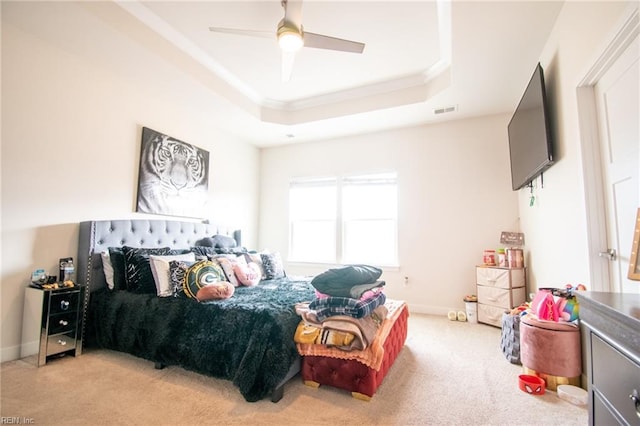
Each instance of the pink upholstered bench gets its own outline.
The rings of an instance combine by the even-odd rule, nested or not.
[[[350,359],[344,359],[322,356],[303,356],[301,373],[305,384],[315,387],[322,385],[327,385],[346,390],[351,391],[353,397],[367,401],[373,396],[396,359],[404,345],[407,335],[408,313],[408,307],[404,304],[383,344],[384,357],[378,371],[356,360]]]

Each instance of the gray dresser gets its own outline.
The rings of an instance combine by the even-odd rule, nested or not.
[[[576,292],[580,307],[580,316],[582,345],[585,379],[589,393],[589,425],[640,425],[640,294],[629,294],[594,292]]]

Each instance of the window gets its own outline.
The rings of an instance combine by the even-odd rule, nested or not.
[[[317,179],[316,180],[300,181],[290,183],[289,200],[290,242],[290,259],[298,261],[335,262],[336,256],[336,239],[337,179]]]
[[[290,260],[294,261],[328,263],[342,263],[346,264],[363,263],[388,266],[397,264],[397,183],[396,172],[378,174],[298,180],[291,182],[289,202],[290,240]]]

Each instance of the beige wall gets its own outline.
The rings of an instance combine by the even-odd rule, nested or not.
[[[547,89],[553,113],[554,138],[557,149],[557,163],[544,174],[544,188],[537,180],[536,202],[533,207],[529,207],[529,190],[521,190],[519,194],[519,207],[522,229],[526,236],[529,277],[532,284],[541,287],[563,286],[568,283],[583,283],[593,290],[600,283],[590,283],[590,271],[586,214],[584,174],[594,173],[590,170],[583,170],[581,151],[576,89],[588,71],[602,53],[613,35],[620,29],[623,17],[628,16],[629,6],[639,7],[637,2],[569,2],[565,4],[539,60],[545,70]]]
[[[506,127],[510,115],[496,115],[486,117],[351,137],[323,142],[263,149],[261,157],[261,190],[259,240],[261,246],[280,251],[286,259],[288,251],[288,183],[293,177],[339,175],[395,170],[398,174],[399,250],[399,269],[386,269],[382,277],[387,281],[386,292],[389,297],[407,300],[413,311],[443,314],[450,309],[463,309],[463,295],[475,293],[475,265],[481,261],[484,248],[497,248],[501,231],[518,231],[517,194],[511,190]],[[305,265],[287,264],[288,273],[315,274],[331,265]],[[409,278],[408,284],[404,284],[404,276]]]
[[[241,227],[246,245],[256,243],[259,150],[220,131],[215,119],[219,99],[193,79],[179,73],[169,64],[133,43],[119,40],[118,34],[102,27],[95,17],[78,10],[76,20],[65,14],[65,27],[59,33],[73,32],[69,26],[81,25],[85,35],[72,40],[46,33],[32,13],[20,13],[33,5],[2,3],[2,185],[1,360],[15,359],[19,354],[24,292],[32,270],[43,267],[53,275],[57,270],[57,259],[77,255],[77,223],[84,220],[145,217],[134,212],[141,133],[141,126],[147,126],[210,151],[210,194],[208,218],[225,225]],[[95,41],[103,37],[113,39],[113,45],[101,45]],[[91,53],[86,49],[89,39],[96,43]],[[136,56],[144,61],[131,61]]]

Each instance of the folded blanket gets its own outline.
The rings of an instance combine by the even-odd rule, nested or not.
[[[377,307],[371,315],[360,319],[341,315],[333,316],[322,322],[318,321],[314,311],[308,310],[308,303],[301,303],[296,306],[296,311],[302,318],[294,337],[296,343],[320,344],[337,347],[342,350],[363,350],[371,344],[379,328],[388,314],[387,308],[383,305]]]
[[[383,286],[379,286],[365,291],[359,298],[359,300],[365,300],[373,297],[383,291]],[[317,290],[315,290],[315,294],[316,298],[324,298],[331,297],[330,295],[322,293]]]
[[[329,346],[334,346],[343,349],[352,347],[352,345],[361,349],[361,345],[354,341],[357,339],[353,333],[329,329],[324,329],[301,321],[297,328],[294,336],[294,340],[296,343],[319,344],[323,344]]]
[[[382,270],[376,267],[367,265],[348,265],[342,267],[330,269],[314,277],[311,283],[313,287],[322,293],[332,296],[339,297],[349,297],[357,299],[366,291],[379,285],[376,284],[382,273]]]
[[[319,322],[322,322],[328,318],[335,315],[344,315],[356,318],[362,318],[372,314],[375,308],[385,303],[386,297],[384,293],[380,293],[370,298],[363,300],[345,297],[328,297],[313,300],[309,305],[309,309],[314,311]]]
[[[379,372],[384,356],[384,343],[395,322],[403,310],[406,306],[406,302],[397,300],[386,299],[385,306],[388,311],[387,316],[382,325],[379,329],[372,343],[364,350],[359,350],[345,351],[324,345],[296,343],[297,351],[302,356],[319,356],[349,360],[355,360]]]

